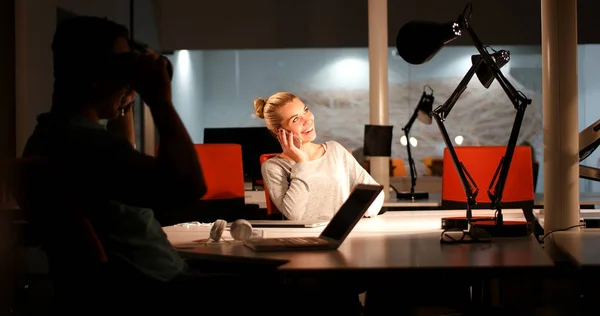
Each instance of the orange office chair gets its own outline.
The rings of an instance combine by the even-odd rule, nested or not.
[[[531,155],[531,148],[527,146],[517,146],[514,153],[504,188],[502,199],[502,209],[519,208],[523,210],[527,222],[535,223],[536,221],[533,215],[534,199],[533,165]],[[476,199],[477,203],[472,209],[489,209],[492,203],[486,192],[500,161],[505,154],[506,146],[456,146],[455,150],[459,158],[479,188],[479,192]],[[444,151],[442,185],[442,209],[466,209],[466,196],[461,182],[447,147]],[[474,215],[478,212],[473,211]]]
[[[283,216],[271,199],[269,193],[267,186],[263,184],[263,189],[264,189],[267,208],[267,213],[269,217],[274,217],[284,219]],[[261,166],[266,161],[271,158],[276,156],[280,154],[277,153],[273,153],[269,154],[264,154],[260,156],[260,162]]]
[[[207,192],[200,200],[234,199],[244,199],[244,176],[242,158],[242,149],[240,144],[195,144],[195,147],[207,186]]]
[[[188,220],[211,222],[217,219],[223,219],[227,221],[233,221],[240,218],[249,218],[254,216],[252,212],[258,212],[258,206],[253,207],[250,205],[246,206],[245,201],[244,176],[241,145],[237,144],[194,144],[203,173],[207,189],[206,194],[200,199],[197,209]]]
[[[194,145],[203,174],[207,189],[207,193],[194,205],[186,209],[155,215],[160,216],[159,220],[163,226],[192,221],[213,222],[217,219],[222,219],[228,221],[233,221],[240,218],[246,219],[257,216],[258,210],[258,205],[245,205],[245,199],[244,176],[241,144],[222,144],[212,143],[210,144],[198,144]],[[158,144],[155,151],[158,155]]]
[[[404,163],[404,160],[400,158],[391,158],[391,162],[393,169],[392,176],[395,177],[399,177],[406,176],[407,174]]]

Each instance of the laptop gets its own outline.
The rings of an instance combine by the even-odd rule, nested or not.
[[[246,246],[258,252],[269,251],[286,251],[309,250],[335,250],[340,246],[376,198],[383,191],[383,186],[377,185],[359,184],[353,190],[350,195],[318,237],[294,237],[274,238],[252,239],[245,242]]]
[[[311,228],[320,227],[324,226],[328,224],[329,220],[249,220],[250,224],[255,228],[287,228],[285,227],[292,228]]]

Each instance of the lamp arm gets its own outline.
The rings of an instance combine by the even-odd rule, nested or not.
[[[497,221],[503,222],[501,209],[502,205],[502,196],[509,170],[517,143],[518,137],[525,113],[525,106],[523,106],[518,108],[504,156],[501,159],[494,175],[488,189],[488,193],[491,203],[491,208],[494,208],[498,210],[497,217]]]
[[[531,99],[526,98],[523,94],[516,90],[512,84],[507,80],[478,37],[467,21],[463,19],[462,28],[466,30],[472,40],[474,45],[482,57],[481,58],[492,71],[494,76],[517,111],[505,153],[500,161],[493,178],[488,189],[488,195],[491,201],[491,207],[497,209],[497,214],[496,218],[497,224],[503,224],[503,217],[501,207],[502,196],[511,162],[513,157],[524,116],[527,105],[531,104]]]
[[[408,134],[418,115],[419,107],[420,106],[416,106],[414,111],[412,115],[407,123],[402,129]],[[405,136],[408,137],[408,135]]]
[[[579,168],[580,175],[579,177],[583,179],[594,181],[600,181],[600,169],[598,168],[588,166],[580,165]]]
[[[445,120],[462,94],[466,89],[469,83],[478,69],[483,63],[482,59],[478,59],[478,61],[474,64],[473,64],[469,70],[455,89],[451,95],[444,104],[435,109],[434,112],[443,120]]]
[[[453,146],[447,131],[443,123],[443,119],[438,112],[433,112],[432,116],[435,120],[442,135],[445,143],[451,156],[452,160],[464,189],[467,201],[467,211],[466,213],[467,221],[470,225],[472,217],[472,212],[471,207],[477,204],[476,199],[479,190],[474,180],[460,161]]]
[[[520,107],[525,107],[531,103],[531,99],[526,98],[523,94],[516,90],[512,84],[505,77],[483,44],[474,31],[466,21],[463,21],[462,28],[467,32],[476,48],[487,66],[491,69],[495,79],[496,79],[515,108],[516,110]]]
[[[411,187],[410,192],[412,197],[414,198],[414,194],[416,183],[417,177],[416,170],[413,158],[412,157],[411,150],[410,145],[411,147],[409,136],[409,132],[410,128],[409,124],[407,124],[408,128],[407,127],[403,128],[407,142],[407,146],[406,144],[407,149],[408,159],[410,171],[411,181]],[[410,120],[414,123],[414,118],[417,114],[417,110],[416,109],[412,119]]]

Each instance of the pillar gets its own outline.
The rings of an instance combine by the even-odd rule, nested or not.
[[[369,101],[369,123],[372,125],[388,125],[388,37],[387,0],[368,0],[368,11],[369,43],[368,45],[370,74]],[[374,180],[384,186],[385,198],[389,199],[389,165],[390,157],[371,156],[370,159],[370,173]]]
[[[544,156],[544,229],[547,233],[552,230],[564,228],[579,224],[579,186],[578,137],[578,87],[577,64],[577,0],[542,0],[542,68]]]

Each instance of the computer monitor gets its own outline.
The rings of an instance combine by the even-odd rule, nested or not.
[[[262,180],[260,161],[260,155],[270,153],[280,153],[282,150],[278,141],[270,132],[266,127],[232,127],[228,128],[204,128],[204,143],[227,143],[240,144],[242,147],[243,168],[246,179],[251,181],[254,186],[257,180]]]

